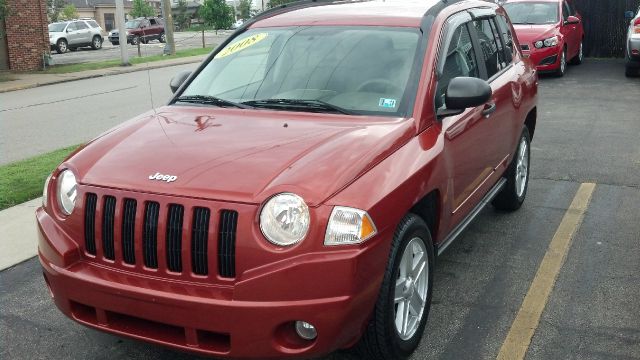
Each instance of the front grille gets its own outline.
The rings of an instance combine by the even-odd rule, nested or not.
[[[217,210],[202,206],[186,206],[182,204],[137,199],[108,195],[100,196],[94,193],[86,194],[84,210],[85,249],[88,254],[101,258],[130,265],[144,266],[147,271],[157,270],[206,276],[210,275],[211,269],[217,269],[221,278],[234,278],[236,274],[235,262],[236,237],[238,218],[238,211],[221,209]],[[217,239],[212,239],[213,234],[217,234]]]
[[[182,272],[182,258],[181,254],[182,246],[182,231],[184,211],[184,207],[174,204],[170,204],[169,211],[166,234],[166,244],[168,268],[172,271],[177,272]]]
[[[125,199],[122,226],[122,239],[123,259],[128,264],[135,264],[135,221],[137,202],[133,199]]]
[[[221,212],[219,230],[219,262],[218,260],[219,268],[219,274],[223,277],[231,278],[235,277],[235,247],[238,212],[225,210]]]
[[[147,202],[146,207],[144,221],[143,239],[144,253],[144,264],[149,268],[155,269],[158,267],[157,248],[157,236],[159,213],[160,205],[156,202]]]
[[[85,210],[85,247],[87,252],[92,255],[96,255],[95,230],[95,216],[97,200],[97,194],[88,193],[86,197]]]
[[[106,258],[110,260],[115,260],[114,237],[114,231],[115,211],[116,201],[115,197],[111,196],[106,196],[104,199],[103,217],[102,230],[103,246],[105,259]]]

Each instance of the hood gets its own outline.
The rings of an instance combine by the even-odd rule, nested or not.
[[[520,43],[533,43],[539,40],[543,40],[552,36],[556,34],[557,24],[528,25],[522,24],[515,24],[514,27],[518,39]]]
[[[80,183],[131,190],[257,204],[279,192],[293,192],[303,197],[309,206],[319,205],[409,140],[416,133],[413,120],[373,117],[352,117],[337,115],[193,107],[168,106],[130,121],[91,142],[67,161],[64,165],[75,170]],[[157,174],[169,176],[162,180],[149,179]]]

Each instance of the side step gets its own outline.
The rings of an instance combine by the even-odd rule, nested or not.
[[[465,218],[461,223],[456,226],[453,230],[438,247],[437,255],[440,255],[447,249],[478,215],[482,211],[486,205],[490,203],[497,194],[502,190],[505,185],[507,181],[505,178],[501,178],[494,186],[485,196],[480,202]]]

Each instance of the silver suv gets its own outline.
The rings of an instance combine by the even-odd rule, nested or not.
[[[103,30],[95,20],[75,20],[53,23],[48,25],[50,45],[52,50],[56,50],[60,54],[64,53],[68,50],[74,51],[80,47],[91,47],[95,50],[101,49],[104,40],[102,35]]]
[[[626,11],[625,17],[630,20],[629,28],[627,37],[626,56],[627,61],[625,74],[629,77],[640,75],[640,6],[635,13],[632,11]]]

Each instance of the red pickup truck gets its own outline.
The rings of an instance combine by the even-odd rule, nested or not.
[[[126,22],[125,26],[126,30],[127,42],[133,45],[138,45],[138,43],[147,43],[153,40],[157,40],[163,44],[166,40],[164,29],[164,22],[159,18],[152,17],[150,18],[137,18]],[[108,36],[110,42],[114,45],[119,45],[119,29],[113,29]]]
[[[169,104],[127,121],[77,150],[54,170],[45,187],[42,207],[38,209],[39,255],[46,281],[57,307],[69,317],[91,328],[209,356],[264,359],[319,356],[338,349],[358,346],[365,359],[408,358],[423,337],[434,285],[435,257],[445,250],[488,203],[503,211],[517,210],[525,200],[529,180],[530,142],[536,131],[538,76],[530,60],[524,58],[503,8],[486,1],[405,0],[380,2],[304,2],[272,9],[246,22],[191,74],[181,73],[171,81],[175,93]]]

